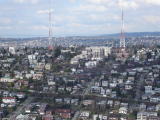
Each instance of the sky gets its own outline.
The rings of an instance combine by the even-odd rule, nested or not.
[[[125,32],[151,32],[160,31],[160,0],[52,0],[52,2],[49,0],[0,0],[0,37],[21,37],[28,36],[26,37],[43,36],[48,36],[49,17],[48,16],[49,8],[53,9],[52,10],[52,20],[53,36],[68,36],[99,35],[106,34],[119,33],[121,28],[121,6],[124,10]]]

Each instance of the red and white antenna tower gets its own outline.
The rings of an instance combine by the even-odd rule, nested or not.
[[[125,38],[124,24],[124,15],[123,4],[121,7],[121,13],[122,11],[121,18],[121,31],[120,44],[120,48],[125,48],[126,47]]]
[[[52,48],[52,41],[53,43],[52,39],[53,35],[52,31],[53,33],[52,28],[52,11],[51,7],[52,3],[52,0],[49,0],[50,5],[49,8],[49,35],[48,39],[49,43],[47,44],[49,44],[49,48]]]

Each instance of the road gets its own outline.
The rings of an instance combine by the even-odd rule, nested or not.
[[[80,111],[77,111],[72,119],[73,120],[77,120],[80,114]]]
[[[16,110],[16,111],[9,115],[9,120],[16,120],[16,117],[21,114],[23,110],[26,106],[30,104],[33,99],[32,97],[29,97],[19,106],[18,107]]]

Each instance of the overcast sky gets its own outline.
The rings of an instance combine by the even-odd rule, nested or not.
[[[0,36],[12,36],[16,37],[27,36],[48,36],[48,10],[50,5],[52,7],[53,16],[52,20],[53,26],[53,32],[54,36],[60,36],[81,35],[95,35],[117,33],[120,31],[121,15],[121,11],[120,6],[124,6],[125,22],[125,31],[128,32],[160,31],[160,0],[52,0],[52,5],[49,4],[49,0],[0,0]]]

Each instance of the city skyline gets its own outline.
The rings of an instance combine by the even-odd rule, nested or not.
[[[115,33],[119,33],[121,25],[120,26],[121,20],[121,12],[120,5],[123,5],[124,9],[125,20],[125,31],[130,32],[144,32],[159,31],[158,23],[160,19],[160,15],[157,11],[159,10],[160,2],[156,0],[120,0],[122,1],[116,0],[83,0],[85,1],[79,0],[52,0],[52,8],[53,16],[52,20],[53,26],[53,36],[91,35],[110,34]],[[1,0],[0,3],[1,10],[0,13],[0,37],[9,36],[23,37],[26,36],[48,36],[48,28],[49,24],[48,21],[49,1],[39,0]]]

